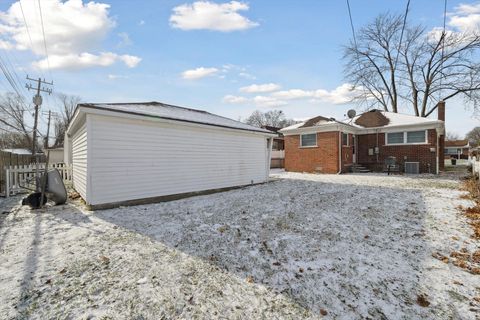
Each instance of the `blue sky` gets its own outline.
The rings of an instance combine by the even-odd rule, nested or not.
[[[22,6],[33,41],[29,41],[17,1],[1,1],[0,8],[14,30],[2,36],[3,55],[11,60],[19,76],[23,79],[26,74],[54,79],[54,91],[80,95],[85,102],[158,101],[201,109],[236,119],[247,116],[256,109],[266,111],[275,108],[282,109],[288,117],[299,119],[320,115],[342,118],[348,109],[356,106],[345,101],[342,53],[342,46],[350,40],[351,33],[345,1],[279,1],[261,0],[245,2],[213,1],[204,8],[195,7],[195,1],[98,1],[89,4],[76,0],[63,3],[58,0],[41,0],[49,61],[46,61],[37,0],[22,0]],[[350,0],[355,27],[360,28],[382,12],[403,13],[407,1]],[[442,25],[443,1],[412,0],[409,19],[432,28]],[[460,101],[448,101],[447,106],[447,130],[463,134],[480,123]],[[448,2],[449,19],[457,11],[460,4],[470,4],[479,10],[470,17],[474,24],[480,14],[480,1],[449,1]],[[220,19],[214,17],[209,21],[191,19],[196,10],[212,10],[204,14],[215,15],[223,4],[230,15]],[[285,92],[292,89],[313,93],[311,98],[285,99]],[[42,108],[53,108],[50,98]],[[9,86],[2,78],[3,85],[1,89]],[[76,63],[80,56],[83,63]]]

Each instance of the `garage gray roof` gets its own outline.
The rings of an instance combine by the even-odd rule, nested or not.
[[[256,127],[231,119],[210,113],[206,111],[182,107],[156,102],[141,102],[139,103],[83,103],[78,105],[77,107],[91,108],[130,114],[148,116],[165,119],[201,124],[250,131],[266,133],[273,133],[270,131]]]

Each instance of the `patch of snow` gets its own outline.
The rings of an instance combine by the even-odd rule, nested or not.
[[[461,247],[477,248],[480,242],[470,237],[472,230],[456,207],[472,205],[462,197],[458,180],[447,176],[326,175],[303,174],[277,171],[270,183],[221,193],[156,204],[87,212],[78,203],[55,207],[39,213],[20,206],[0,220],[0,291],[10,293],[0,296],[0,313],[8,318],[68,318],[99,317],[156,319],[160,318],[317,319],[326,311],[329,318],[342,319],[386,318],[391,319],[473,319],[478,316],[479,304],[473,298],[479,296],[480,278],[432,257],[433,252],[448,253]],[[422,308],[416,301],[423,294],[431,305]]]

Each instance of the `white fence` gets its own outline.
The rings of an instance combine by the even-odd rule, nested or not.
[[[8,197],[12,195],[16,194],[20,192],[24,192],[26,188],[35,189],[35,174],[37,169],[35,164],[31,164],[29,165],[9,166],[5,166],[5,196]],[[72,166],[61,163],[57,164],[49,164],[48,169],[57,169],[59,172],[65,184],[66,183],[70,183],[72,180]],[[38,176],[42,175],[45,169],[45,162],[38,165],[39,172]]]
[[[284,159],[285,157],[285,151],[283,150],[272,150],[271,157],[273,159]]]
[[[475,158],[477,157],[472,157],[470,160],[470,162],[472,166],[472,171],[473,175],[480,178],[480,159]]]

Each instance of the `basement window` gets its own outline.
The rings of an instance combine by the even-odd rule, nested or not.
[[[303,147],[316,147],[317,145],[317,137],[316,133],[311,133],[313,134],[301,134],[301,142],[300,146]]]

